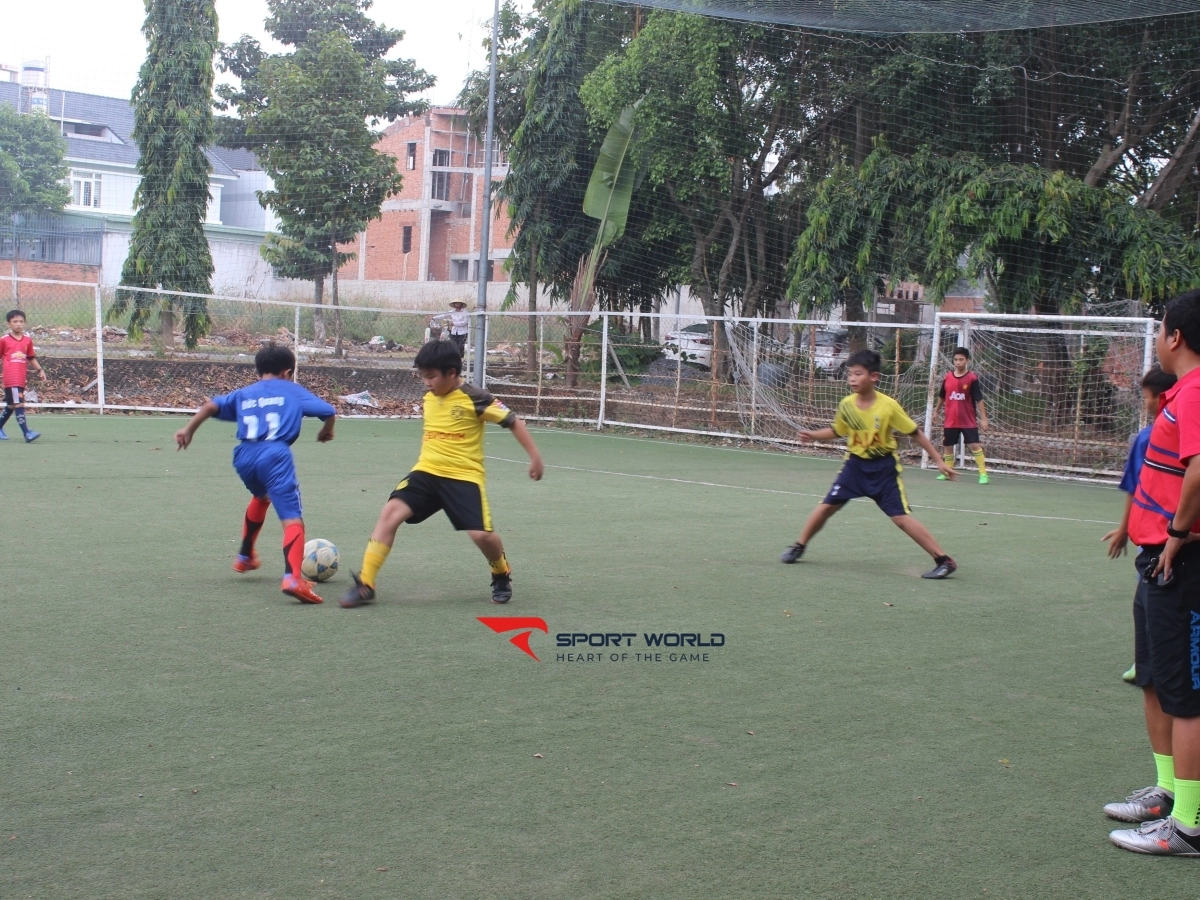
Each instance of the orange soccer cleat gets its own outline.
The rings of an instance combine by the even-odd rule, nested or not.
[[[323,603],[323,599],[312,591],[313,583],[294,575],[289,574],[284,577],[281,586],[281,591],[297,599],[303,603],[319,604]]]
[[[239,573],[243,573],[260,568],[261,562],[257,553],[252,553],[248,556],[238,554],[233,564],[233,570]]]

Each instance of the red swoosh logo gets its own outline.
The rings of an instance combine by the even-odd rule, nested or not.
[[[510,639],[511,643],[536,660],[540,661],[529,645],[529,639],[533,629],[548,633],[548,627],[544,619],[537,617],[491,616],[476,618],[495,633],[501,634],[511,631],[520,631]]]

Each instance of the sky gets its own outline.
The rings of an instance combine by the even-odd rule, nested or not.
[[[24,60],[50,58],[49,83],[52,88],[128,98],[146,50],[140,28],[146,12],[142,0],[5,0],[0,17],[0,62],[19,68]],[[407,33],[392,55],[416,60],[418,66],[437,76],[437,85],[423,96],[438,105],[453,102],[468,72],[487,64],[482,42],[493,10],[492,0],[437,0],[431,4],[408,0],[376,0],[369,14],[377,21]],[[263,28],[267,0],[216,0],[222,42],[232,42],[245,33],[267,41]]]

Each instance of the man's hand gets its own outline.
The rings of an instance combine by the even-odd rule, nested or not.
[[[986,416],[980,416],[980,429],[985,432],[989,430],[990,427],[989,422]]]
[[[544,474],[544,464],[539,455],[531,459],[529,469],[529,477],[535,481],[540,481]]]
[[[332,418],[325,420],[316,437],[317,442],[324,443],[334,440],[334,419]]]
[[[175,435],[175,439],[177,446],[177,451],[187,449],[191,442],[193,435],[186,427],[177,431]]]
[[[953,481],[958,480],[958,473],[952,468],[948,466],[942,461],[936,460],[938,469],[948,480]]]
[[[1116,559],[1125,554],[1127,549],[1128,534],[1124,528],[1119,527],[1103,535],[1102,541],[1108,543],[1107,555],[1111,559]]]

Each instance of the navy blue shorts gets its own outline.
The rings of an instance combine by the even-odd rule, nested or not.
[[[248,490],[256,497],[268,496],[281,520],[303,518],[299,484],[290,447],[284,442],[264,442],[255,443],[241,442],[234,450],[233,465]]]
[[[889,518],[911,514],[901,476],[902,467],[897,457],[890,455],[870,460],[853,455],[844,461],[843,466],[823,502],[832,505],[841,505],[853,499],[864,497],[871,498]]]

